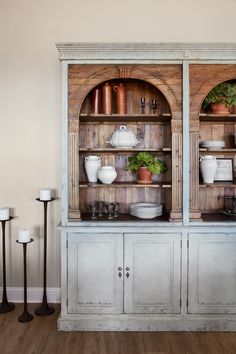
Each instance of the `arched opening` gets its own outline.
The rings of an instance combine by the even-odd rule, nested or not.
[[[101,83],[91,90],[90,91],[85,98],[82,104],[80,114],[91,114],[95,113],[93,107],[94,97],[94,92],[96,89],[100,92],[100,96],[99,111],[96,113],[105,114],[105,110],[102,103],[103,101],[103,87],[107,82],[111,88],[111,93],[112,107],[111,114],[116,114],[120,111],[117,106],[117,97],[115,91],[115,87],[121,83],[122,83],[125,90],[126,108],[126,113],[134,115],[135,114],[157,114],[170,113],[171,111],[170,106],[166,98],[162,92],[153,85],[145,81],[137,79],[110,79],[112,80],[107,80]],[[141,105],[141,98],[144,98],[145,102],[145,106],[142,110]],[[156,108],[153,108],[153,103],[156,99]]]

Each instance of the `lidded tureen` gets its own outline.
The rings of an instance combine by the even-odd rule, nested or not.
[[[129,130],[125,125],[121,125],[118,130],[117,130],[113,133],[110,141],[107,141],[107,143],[111,144],[113,147],[118,148],[132,148],[136,146],[141,142],[141,138],[138,138],[133,131]]]

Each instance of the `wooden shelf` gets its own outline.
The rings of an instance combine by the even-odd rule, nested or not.
[[[129,187],[138,188],[148,187],[149,188],[171,188],[171,183],[165,182],[155,182],[151,184],[139,184],[133,181],[131,182],[115,182],[111,184],[93,183],[89,183],[85,181],[81,181],[79,185],[80,188],[125,188]]]
[[[170,152],[173,150],[170,148],[148,148],[149,149],[143,148],[138,148],[140,149],[134,148],[79,148],[79,151],[81,152],[85,152],[104,153],[124,153],[137,152],[141,151],[150,152]],[[235,151],[236,153],[236,148]]]
[[[213,154],[217,153],[218,154],[233,153],[236,153],[236,148],[226,148],[215,150],[208,150],[205,148],[199,148],[199,152],[204,153]]]
[[[133,216],[127,213],[120,213],[117,218],[116,218],[109,220],[107,214],[105,214],[101,217],[98,218],[94,220],[91,219],[91,214],[82,212],[81,215],[82,222],[83,221],[88,221],[96,223],[99,222],[133,222],[131,221],[137,222],[137,221],[142,223],[143,222],[148,222],[146,221],[153,222],[168,222],[169,218],[169,215],[165,214],[161,216],[150,219],[144,219]]]
[[[225,213],[218,211],[220,212],[213,212],[203,213],[201,214],[202,218],[203,221],[208,222],[215,222],[213,223],[222,222],[236,222],[236,215],[231,215],[223,214]]]
[[[236,122],[236,114],[227,114],[223,115],[219,114],[213,114],[201,113],[199,117],[201,122],[232,122]]]
[[[89,123],[94,122],[92,123],[110,122],[114,123],[129,122],[145,122],[147,123],[152,122],[156,123],[158,122],[165,123],[169,123],[171,119],[171,114],[169,113],[155,114],[129,114],[125,115],[117,114],[108,115],[102,114],[87,114],[84,113],[80,114],[80,123]]]
[[[207,188],[211,187],[209,188],[224,187],[228,188],[231,187],[229,188],[233,187],[232,188],[236,187],[236,181],[232,181],[234,182],[215,182],[211,184],[207,184],[201,183],[199,185],[200,188],[204,188],[209,187]]]

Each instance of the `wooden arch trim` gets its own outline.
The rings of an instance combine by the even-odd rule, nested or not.
[[[79,114],[83,103],[88,94],[98,85],[108,80],[117,79],[124,79],[123,73],[126,73],[125,78],[135,79],[144,81],[156,87],[163,95],[167,101],[171,111],[173,119],[181,119],[180,115],[182,111],[181,88],[182,88],[181,79],[181,66],[179,65],[168,65],[135,65],[131,66],[123,65],[110,65],[109,67],[97,64],[92,66],[90,65],[83,65],[77,66],[78,70],[83,72],[80,77],[79,73],[70,72],[69,68],[69,90],[70,96],[69,98],[70,102],[69,107],[72,107],[71,112],[69,109],[69,119],[79,119]],[[173,80],[173,74],[176,74],[176,80]],[[76,89],[70,89],[74,85]]]

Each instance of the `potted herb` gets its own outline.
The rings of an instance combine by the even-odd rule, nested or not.
[[[126,167],[126,170],[128,170],[132,172],[137,172],[137,182],[143,184],[147,184],[152,183],[152,174],[159,174],[163,172],[166,168],[164,163],[153,154],[149,152],[139,152],[134,155],[130,156],[128,159],[128,163]]]
[[[232,84],[227,82],[223,82],[212,89],[208,94],[205,99],[203,103],[203,106],[204,110],[209,110],[210,107],[211,112],[215,114],[228,114],[229,112],[229,107],[230,107],[236,104],[236,99],[235,88]]]

